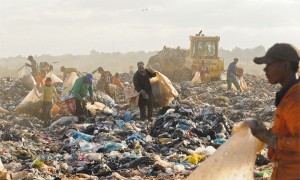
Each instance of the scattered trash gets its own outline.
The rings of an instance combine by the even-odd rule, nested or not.
[[[133,103],[136,108],[136,98],[140,94],[127,87],[123,96],[117,103],[104,92],[97,92],[97,101],[93,105],[88,103],[86,107],[92,113],[82,117],[73,116],[75,102],[65,102],[73,98],[69,88],[74,80],[65,81],[65,88],[59,80],[55,85],[61,94],[61,104],[58,103],[51,124],[47,127],[43,127],[43,122],[40,118],[41,110],[41,102],[35,89],[25,87],[23,80],[12,78],[0,77],[0,85],[5,88],[0,89],[0,139],[0,179],[10,178],[15,179],[115,179],[185,179],[190,175],[200,177],[198,168],[205,169],[204,175],[213,175],[209,179],[218,179],[218,177],[233,177],[228,169],[222,169],[226,172],[225,176],[219,165],[224,163],[232,170],[242,162],[251,162],[247,170],[237,170],[246,176],[269,177],[271,172],[270,164],[266,157],[266,153],[260,153],[255,162],[255,150],[250,148],[246,150],[240,149],[249,147],[252,141],[250,137],[245,138],[239,131],[232,135],[233,128],[247,116],[256,116],[270,123],[275,109],[273,102],[274,87],[267,85],[266,79],[251,75],[245,74],[244,79],[247,84],[247,88],[243,93],[236,91],[228,91],[221,86],[225,81],[215,81],[210,83],[191,85],[189,81],[181,81],[174,83],[167,79],[163,81],[167,88],[160,89],[160,85],[154,90],[158,92],[157,99],[163,107],[159,109],[155,108],[153,122],[141,121],[139,115],[139,111],[131,106]],[[234,149],[226,150],[226,146],[237,139],[238,134],[243,139],[240,146]],[[128,74],[121,74],[121,78],[129,87],[132,82],[132,76]],[[237,150],[249,155],[249,159],[241,160],[243,157]],[[159,91],[168,92],[165,96]],[[213,166],[210,166],[210,161],[214,161]],[[235,174],[237,178],[242,174]],[[149,125],[149,130],[145,127]]]

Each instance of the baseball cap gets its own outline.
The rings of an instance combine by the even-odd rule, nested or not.
[[[269,63],[275,60],[285,60],[293,62],[299,62],[299,58],[300,59],[296,49],[291,45],[290,44],[282,43],[277,43],[270,48],[268,50],[266,53],[266,55],[262,57],[258,57],[254,58],[254,62],[257,64],[264,64]]]
[[[89,73],[88,72],[85,76],[88,81],[88,83],[92,84],[90,83],[92,83],[93,75]]]

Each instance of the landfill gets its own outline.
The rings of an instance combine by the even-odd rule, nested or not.
[[[247,83],[247,90],[241,92],[232,90],[227,92],[226,81],[216,81],[204,84],[192,85],[189,81],[171,82],[177,94],[164,108],[155,107],[153,123],[139,120],[139,110],[130,104],[124,94],[118,102],[102,94],[98,95],[96,104],[87,106],[92,112],[88,118],[82,119],[57,109],[50,126],[43,128],[43,123],[39,116],[39,110],[31,110],[15,111],[22,102],[33,90],[25,86],[21,78],[4,77],[0,78],[0,102],[1,106],[0,111],[0,179],[116,179],[123,180],[130,179],[134,180],[147,179],[186,179],[202,163],[211,156],[231,138],[233,129],[239,122],[248,117],[257,117],[270,125],[275,108],[273,98],[277,87],[269,85],[264,77],[247,74],[243,77]],[[266,147],[256,156],[253,174],[253,179],[266,179],[270,177],[272,167],[266,157]],[[126,85],[128,89],[132,88],[132,74],[122,73],[121,79]],[[66,84],[58,83],[57,88],[60,93],[74,82],[70,81]],[[210,167],[214,173],[218,174],[214,167]]]

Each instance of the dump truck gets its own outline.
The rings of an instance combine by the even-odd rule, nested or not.
[[[215,81],[220,80],[221,74],[224,70],[224,59],[220,58],[218,55],[218,51],[219,47],[218,45],[220,38],[221,37],[215,36],[204,36],[203,34],[199,33],[194,36],[190,36],[190,53],[189,55],[192,61],[192,74],[195,75],[197,71],[199,71],[201,63],[204,61],[205,64],[208,65],[209,69],[209,78],[211,81]]]

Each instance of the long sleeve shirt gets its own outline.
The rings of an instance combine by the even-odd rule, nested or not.
[[[134,86],[136,91],[139,92],[142,90],[144,90],[147,94],[151,94],[152,92],[152,90],[150,82],[150,78],[155,77],[156,75],[156,73],[150,73],[146,68],[146,74],[144,75],[141,74],[137,71],[134,76],[133,79]]]
[[[228,66],[227,73],[227,77],[230,78],[236,76],[237,76],[236,70],[237,68],[236,64],[233,62],[229,64],[231,65]]]
[[[32,73],[37,74],[38,70],[38,66],[36,61],[34,59],[33,61],[32,59],[31,64],[26,63],[25,62],[26,66],[31,67],[32,71]]]
[[[277,145],[276,151],[269,147],[268,154],[269,158],[272,162],[280,160],[289,161],[300,161],[300,115],[299,111],[300,105],[300,79],[295,82],[291,82],[293,83],[289,85],[290,87],[281,88],[283,89],[277,93],[276,102],[277,108],[275,112],[274,119],[274,125],[272,128],[272,133],[278,136]]]
[[[93,96],[93,93],[92,84],[87,84],[85,81],[85,77],[83,76],[84,77],[79,77],[75,82],[74,86],[73,86],[72,90],[74,94],[76,99],[81,100],[89,93],[90,96]]]

